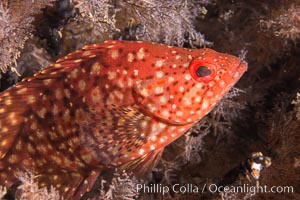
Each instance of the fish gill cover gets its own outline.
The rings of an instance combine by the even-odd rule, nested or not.
[[[300,149],[299,93],[300,89],[299,48],[300,6],[296,0],[288,1],[227,1],[217,0],[213,1],[173,0],[130,0],[114,1],[110,0],[36,1],[4,0],[0,6],[0,55],[1,80],[0,90],[9,95],[12,89],[6,89],[38,72],[42,74],[44,69],[69,53],[79,49],[88,44],[102,43],[106,40],[118,40],[147,41],[191,49],[208,47],[218,51],[238,56],[248,62],[248,70],[241,79],[209,114],[204,117],[181,137],[166,147],[164,153],[148,177],[143,180],[128,172],[106,169],[100,174],[95,173],[88,181],[95,182],[91,192],[85,194],[81,199],[199,199],[232,199],[249,198],[258,199],[265,198],[282,199],[299,198]],[[242,184],[256,185],[259,181],[260,185],[275,186],[293,186],[293,193],[259,194],[252,196],[248,193],[224,193],[212,194],[205,190],[203,194],[194,192],[189,194],[175,193],[163,194],[137,190],[137,184],[169,186],[194,184],[199,187],[213,183],[231,186]],[[24,183],[17,188],[17,199],[62,199],[59,187],[42,187],[43,181],[29,169],[18,172],[17,178]],[[11,106],[1,104],[0,110],[6,110],[6,114],[1,116],[2,130],[9,122],[2,119],[16,119],[11,114],[26,109],[26,105]],[[107,116],[120,115],[124,113],[135,115],[137,120],[147,118],[130,109],[120,112],[112,108],[108,111],[102,111]],[[0,183],[0,194],[9,200],[16,188],[6,188],[4,183]],[[135,90],[142,98],[146,91],[142,88],[156,85],[162,82],[143,82]],[[45,141],[33,145],[29,139],[23,141],[28,148],[45,150]],[[49,96],[59,98],[61,94],[56,92],[59,87],[48,87],[43,93]],[[64,176],[51,176],[59,185],[70,185],[73,179],[62,180]],[[76,89],[93,87],[79,81],[65,84],[68,88],[76,84]],[[63,119],[76,120],[76,113],[61,112]],[[64,99],[57,107],[57,111],[65,106],[68,91],[61,91]],[[34,112],[36,117],[49,115],[42,107]],[[36,161],[42,168],[51,170],[51,162],[43,166],[43,161]],[[32,87],[28,89],[34,94],[39,94],[40,88]],[[25,95],[29,102],[38,96]],[[205,74],[202,67],[193,74]],[[153,102],[165,100],[152,98],[145,100]],[[73,54],[76,59],[83,59],[88,53],[83,56],[79,53],[79,57]],[[14,143],[9,149],[18,149],[18,143]],[[44,120],[36,122],[37,127],[43,126]],[[266,169],[260,171],[255,166],[262,166]],[[86,119],[87,115],[81,118],[78,110],[77,118]],[[82,126],[86,132],[91,126]],[[161,77],[162,72],[157,72],[157,78]],[[0,176],[7,176],[6,172],[1,172]],[[57,158],[53,156],[52,162],[57,162]],[[64,125],[62,133],[68,130]],[[110,73],[110,78],[114,78],[114,73]],[[158,87],[157,92],[161,92],[162,87]],[[127,131],[131,131],[128,121]],[[60,132],[58,125],[54,131]],[[59,157],[67,160],[67,155]],[[140,140],[134,140],[138,146]],[[122,54],[109,53],[114,56]],[[44,73],[52,73],[46,69]],[[97,91],[93,95],[97,99]],[[269,159],[273,159],[270,167]],[[129,61],[131,56],[126,54]],[[119,97],[118,91],[114,96]],[[112,139],[106,138],[107,143]]]

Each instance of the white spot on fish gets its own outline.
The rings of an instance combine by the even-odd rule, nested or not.
[[[208,107],[208,103],[206,99],[203,99],[201,108],[203,109],[207,109]]]
[[[195,99],[195,102],[198,103],[202,100],[201,99],[198,95]]]
[[[57,115],[58,113],[58,107],[55,103],[53,106],[53,110],[52,111],[54,115]]]
[[[211,81],[208,83],[209,87],[213,87],[215,84],[215,82],[213,81]]]
[[[185,74],[184,76],[185,80],[190,80],[191,78],[190,74]]]
[[[139,149],[138,153],[139,155],[143,155],[145,153],[144,149]]]
[[[46,108],[42,108],[42,109],[37,112],[37,113],[40,118],[44,118],[46,113]]]
[[[168,82],[171,83],[175,81],[175,78],[173,76],[169,76],[168,78]]]
[[[183,99],[183,104],[187,106],[190,106],[192,103],[190,99],[185,97]]]
[[[99,87],[95,87],[92,91],[91,94],[91,98],[94,103],[96,103],[100,101],[101,99]]]
[[[152,104],[148,104],[147,107],[150,111],[150,112],[154,112],[157,111],[157,107]]]
[[[129,53],[127,57],[128,57],[127,61],[128,59],[128,62],[133,62],[134,58],[134,55],[131,53]]]
[[[85,52],[81,55],[85,56],[89,56],[91,53],[91,51],[83,51]]]
[[[111,80],[115,78],[116,76],[116,72],[113,72],[109,71],[108,74],[108,79]]]
[[[181,117],[179,116],[183,116],[183,112],[181,111],[177,111],[176,114],[176,116]]]
[[[16,117],[16,113],[13,112],[9,114],[9,118],[12,125],[15,125],[17,122]]]
[[[153,135],[155,136],[151,136],[150,140],[152,141],[156,141],[157,140],[157,136]]]
[[[207,91],[206,96],[210,97],[213,96],[213,92],[211,91]]]
[[[155,64],[156,67],[162,67],[164,62],[164,60],[157,60]]]
[[[150,150],[155,150],[156,149],[155,145],[150,145]]]
[[[163,77],[164,75],[165,74],[161,71],[157,71],[156,73],[156,77],[159,79]]]
[[[168,118],[170,115],[169,111],[167,110],[163,110],[162,113],[163,116]]]
[[[162,87],[156,87],[154,92],[155,92],[156,95],[162,94],[164,92],[164,88]]]
[[[35,96],[31,95],[30,95],[26,98],[28,98],[27,101],[30,105],[31,104],[35,102],[36,100]]]
[[[184,92],[184,87],[182,86],[179,87],[179,92]]]
[[[111,52],[111,56],[113,59],[117,59],[119,57],[119,53],[118,50],[112,50]]]
[[[141,95],[145,97],[148,97],[149,95],[149,93],[147,89],[146,88],[142,88],[140,91]]]
[[[138,52],[137,53],[137,58],[140,60],[144,58],[145,56],[144,48],[140,48]]]
[[[74,69],[70,74],[72,79],[73,77],[74,79],[77,78],[78,74],[78,69]]]
[[[16,94],[25,94],[23,93],[27,92],[27,88],[22,88],[16,92],[18,93]]]
[[[186,121],[190,123],[191,121],[192,123],[192,119],[190,118],[189,117]]]
[[[12,100],[10,99],[7,99],[7,101],[6,99],[4,103],[6,103],[4,104],[8,106],[12,104]]]
[[[53,81],[52,79],[45,79],[44,81],[43,79],[43,84],[46,86],[50,85]]]
[[[85,81],[81,80],[80,80],[78,84],[79,89],[83,91],[84,89],[85,91],[86,85]]]
[[[82,59],[78,59],[73,61],[74,63],[78,63],[82,62]]]
[[[201,89],[203,87],[203,83],[196,83],[195,87],[198,89]]]
[[[70,91],[68,89],[64,89],[64,93],[67,98],[70,98]]]
[[[60,89],[56,89],[55,91],[55,95],[56,99],[60,100],[60,98],[61,100],[63,96],[61,90]]]
[[[136,69],[134,70],[133,71],[134,76],[138,76],[139,70]]]
[[[146,128],[148,123],[147,121],[143,121],[142,120],[141,125],[142,128]]]
[[[166,124],[160,122],[159,124],[158,122],[158,126],[160,129],[164,129],[166,126]]]
[[[183,64],[183,67],[187,68],[187,66],[188,68],[190,64],[191,63],[187,62]]]
[[[237,78],[239,76],[239,72],[235,72],[233,76],[235,78]]]
[[[225,86],[225,81],[221,80],[219,83],[220,86],[223,87]]]
[[[114,93],[114,94],[118,99],[122,100],[124,95],[119,91],[115,90]]]
[[[91,73],[90,71],[91,75],[99,75],[100,73],[100,66],[98,62],[96,62],[92,65],[91,69]]]
[[[161,96],[159,99],[161,104],[163,105],[167,103],[168,100],[166,96]]]
[[[127,81],[127,85],[128,87],[132,87],[133,85],[133,80],[130,78],[128,78]]]
[[[165,142],[165,138],[160,138],[160,143],[164,143]]]

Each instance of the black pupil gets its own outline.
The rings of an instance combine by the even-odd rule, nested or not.
[[[198,77],[202,77],[207,76],[211,74],[211,71],[208,67],[204,66],[199,66],[196,71],[196,73]]]

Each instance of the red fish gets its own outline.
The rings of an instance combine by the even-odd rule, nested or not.
[[[31,171],[36,174],[39,184],[48,188],[52,185],[57,188],[65,199],[79,199],[85,192],[90,190],[102,169],[119,168],[134,172],[139,175],[149,172],[159,159],[165,147],[182,135],[191,127],[211,110],[237,81],[247,69],[247,64],[238,58],[209,49],[187,49],[146,42],[118,41],[107,41],[102,44],[89,45],[60,59],[56,63],[19,83],[0,94],[0,183],[8,188],[18,180],[16,174],[20,171]]]

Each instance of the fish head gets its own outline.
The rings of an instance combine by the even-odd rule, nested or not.
[[[137,100],[144,110],[161,120],[173,124],[182,124],[195,123],[208,113],[221,99],[240,78],[247,69],[247,63],[236,57],[227,54],[219,53],[213,50],[206,48],[195,50],[189,50],[181,51],[175,47],[168,55],[166,52],[160,68],[156,71],[153,79],[141,81],[136,85]],[[177,55],[170,55],[175,52]],[[147,73],[151,74],[151,70]]]

